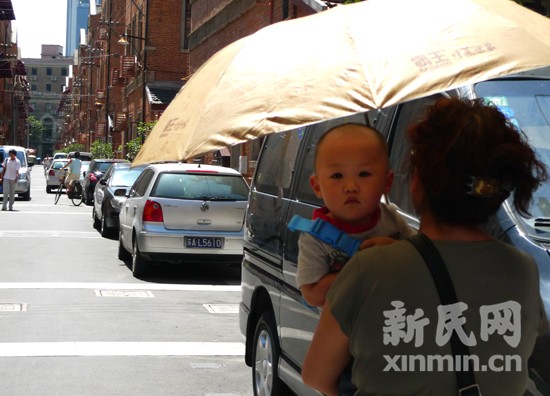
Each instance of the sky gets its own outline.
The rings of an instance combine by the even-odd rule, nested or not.
[[[21,58],[40,58],[42,44],[51,44],[63,46],[63,52],[65,52],[65,47],[67,0],[12,0],[12,4],[14,9],[15,21],[12,21],[12,26],[16,26],[18,46],[21,48]]]

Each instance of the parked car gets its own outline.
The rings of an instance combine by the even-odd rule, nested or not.
[[[67,153],[59,152],[54,154],[53,159],[59,159],[68,158],[69,154]]]
[[[86,160],[82,160],[81,167],[81,171],[80,180],[81,184],[83,183],[91,161]]]
[[[114,232],[118,232],[120,210],[123,205],[129,190],[137,178],[143,171],[147,165],[132,167],[130,163],[114,163],[99,180],[95,187],[92,214],[94,228],[99,229],[103,237],[107,237]],[[117,190],[117,195],[114,194]]]
[[[66,165],[69,161],[68,159],[57,159],[52,161],[52,162],[46,173],[46,192],[51,193],[53,189],[59,188],[60,184],[60,180],[64,175],[65,171],[62,171],[61,168]]]
[[[395,173],[393,186],[385,201],[396,204],[409,224],[418,229],[419,222],[409,197],[408,170],[403,163],[409,151],[405,134],[407,126],[421,115],[428,106],[441,96],[481,97],[494,103],[517,125],[521,127],[543,161],[550,167],[550,74],[547,70],[487,81],[399,105],[309,126],[288,132],[266,136],[262,147],[253,179],[245,223],[244,254],[242,269],[242,299],[240,305],[240,329],[246,339],[245,361],[253,370],[253,387],[255,395],[276,395],[289,394],[288,387],[297,395],[320,395],[302,383],[300,374],[303,360],[318,322],[318,313],[303,304],[301,294],[296,284],[296,277],[299,233],[287,230],[287,224],[294,214],[310,218],[313,210],[322,204],[311,189],[308,180],[313,171],[313,157],[318,139],[330,128],[349,121],[374,126],[386,136],[390,151],[390,164]],[[540,275],[540,291],[548,317],[550,314],[550,181],[539,188],[530,208],[533,217],[526,219],[519,216],[508,200],[486,227],[494,236],[531,254],[536,260]],[[550,394],[550,375],[548,364],[550,333],[538,340],[530,362],[530,387],[535,390],[528,394]]]
[[[83,161],[91,161],[92,159],[92,155],[90,152],[86,152],[80,151],[80,160]],[[74,155],[75,151],[72,151],[68,153],[68,158],[74,158]]]
[[[127,163],[130,161],[119,159],[93,159],[90,164],[87,171],[83,182],[83,186],[84,202],[88,205],[93,205],[93,200],[94,191],[97,181],[100,179],[113,163],[125,162]]]
[[[128,196],[120,212],[119,251],[119,259],[132,258],[132,273],[137,277],[147,274],[151,269],[152,264],[213,261],[221,263],[241,264],[243,251],[243,223],[249,188],[243,176],[234,169],[212,165],[173,163],[151,164],[142,173],[131,188]]]
[[[2,166],[4,159],[9,157],[9,151],[12,149],[16,150],[16,156],[21,163],[21,168],[19,172],[19,179],[17,182],[15,189],[15,193],[26,201],[31,200],[31,169],[34,164],[28,162],[27,152],[25,148],[18,146],[0,146],[0,173],[2,170],[3,166]],[[0,184],[0,193],[3,193],[2,187]]]

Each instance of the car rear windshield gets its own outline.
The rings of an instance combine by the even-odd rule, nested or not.
[[[101,172],[106,172],[113,163],[111,162],[100,162],[99,161],[98,166],[96,171]]]
[[[54,170],[58,170],[62,168],[68,162],[54,161],[52,165],[52,167]]]
[[[198,174],[188,173],[161,173],[155,183],[151,196],[167,198],[198,200],[216,200],[243,201],[247,200],[249,187],[241,176],[224,175],[203,173]]]

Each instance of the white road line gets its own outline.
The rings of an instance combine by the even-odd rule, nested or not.
[[[101,238],[97,231],[71,231],[49,230],[8,230],[4,231],[0,231],[0,238],[35,238],[39,237],[66,238]]]
[[[2,215],[13,215],[30,214],[34,215],[37,214],[58,215],[82,215],[91,216],[91,213],[85,212],[63,212],[51,211],[47,212],[31,211],[24,211],[20,210],[18,204],[14,205],[14,211],[10,212],[11,211],[4,212],[6,213]]]
[[[75,341],[73,342],[26,342],[0,343],[0,357],[38,357],[83,356],[243,356],[245,348],[243,343],[239,342],[81,342]]]
[[[241,285],[209,285],[187,284],[164,284],[142,283],[99,283],[77,282],[0,282],[0,289],[76,289],[109,290],[151,290],[174,291],[226,291],[241,292]]]

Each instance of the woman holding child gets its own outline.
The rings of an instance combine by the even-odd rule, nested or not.
[[[549,328],[539,292],[539,280],[536,264],[530,256],[490,236],[479,226],[495,213],[505,199],[512,195],[514,208],[527,215],[532,193],[547,176],[546,170],[520,132],[494,107],[481,102],[454,98],[437,101],[428,111],[425,118],[409,128],[412,201],[420,218],[420,233],[431,240],[442,258],[456,292],[457,304],[443,304],[428,266],[413,244],[406,240],[363,250],[353,256],[335,279],[328,293],[319,324],[306,358],[302,373],[304,382],[327,395],[336,395],[339,375],[353,357],[352,381],[358,389],[356,395],[456,395],[459,389],[456,372],[461,370],[453,359],[450,337],[456,337],[469,348],[469,357],[481,364],[472,368],[476,383],[483,395],[522,395],[527,387],[527,362],[537,337]],[[445,366],[426,366],[427,362],[438,364],[442,359],[449,364]],[[493,366],[495,356],[501,357],[500,364]]]

